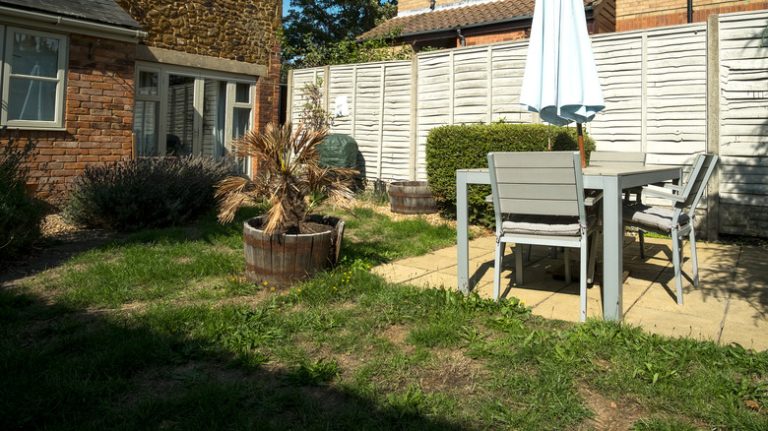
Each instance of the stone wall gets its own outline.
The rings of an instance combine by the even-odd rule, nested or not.
[[[63,199],[68,185],[91,163],[100,163],[128,159],[132,156],[132,140],[135,44],[77,35],[69,35],[69,58],[67,78],[65,121],[65,131],[45,131],[9,129],[0,132],[0,142],[7,143],[10,137],[16,137],[21,145],[31,138],[36,144],[36,148],[28,165],[30,169],[30,189],[37,192],[39,196],[55,203]]]
[[[254,107],[254,127],[260,131],[269,121],[277,121],[279,117],[279,88],[281,63],[279,35],[282,29],[282,0],[116,0],[139,23],[149,36],[141,42],[149,46],[179,51],[187,53],[264,65],[268,67],[268,76],[260,77],[257,83],[257,95]]]
[[[278,33],[281,27],[281,1],[274,0],[117,0],[118,4],[124,8],[142,27],[149,35],[142,43],[151,46],[195,54],[266,65],[271,61],[275,46],[279,46]]]

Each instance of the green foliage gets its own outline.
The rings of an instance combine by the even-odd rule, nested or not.
[[[393,42],[395,35],[384,38],[371,39],[363,41],[347,40],[321,45],[307,45],[306,52],[293,63],[288,66],[292,68],[307,68],[331,65],[376,62],[383,61],[406,60],[412,58],[414,52],[410,45],[398,45]]]
[[[456,194],[456,169],[487,168],[487,153],[494,151],[512,151],[516,152],[533,151],[573,151],[578,150],[575,128],[527,124],[523,125],[496,123],[487,125],[464,125],[439,127],[432,130],[427,138],[427,168],[428,180],[435,199],[445,214],[455,216]],[[475,186],[470,188],[468,197],[470,222],[489,226],[493,224],[493,213],[492,206],[485,202],[485,197],[490,194],[490,186]],[[588,155],[594,147],[594,142],[585,135],[585,146]]]
[[[234,166],[228,162],[199,157],[182,158],[149,158],[118,162],[104,166],[91,166],[77,179],[65,209],[65,216],[75,223],[91,227],[105,228],[120,231],[130,231],[151,227],[160,227],[186,224],[215,207],[214,193],[216,184],[235,172]]]
[[[35,144],[31,141],[23,146],[18,146],[15,140],[11,139],[0,152],[0,260],[12,258],[39,237],[42,214],[42,209],[39,203],[26,192],[26,185],[29,170],[22,164],[32,151]]]
[[[354,58],[358,58],[363,61],[371,61],[371,59],[362,60],[367,55],[374,55],[375,48],[382,46],[380,42],[357,44],[355,38],[384,20],[396,15],[396,0],[353,0],[349,1],[329,0],[312,1],[306,0],[291,0],[289,12],[283,21],[283,57],[286,63],[294,67],[309,67],[321,65],[345,63]]]
[[[333,123],[333,117],[324,109],[322,101],[323,96],[322,93],[323,79],[318,77],[316,82],[307,82],[302,90],[303,96],[306,101],[303,106],[302,112],[299,119],[309,128],[313,130],[325,130],[330,128]]]

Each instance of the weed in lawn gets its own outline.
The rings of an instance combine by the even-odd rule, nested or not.
[[[341,373],[341,369],[337,361],[321,358],[317,360],[303,361],[288,373],[286,377],[292,383],[301,386],[315,386],[332,381]]]
[[[391,409],[397,412],[399,416],[404,418],[422,416],[441,416],[449,414],[451,410],[455,407],[455,401],[442,394],[425,393],[421,388],[415,385],[409,385],[406,390],[398,393],[391,393],[386,396],[386,406]]]

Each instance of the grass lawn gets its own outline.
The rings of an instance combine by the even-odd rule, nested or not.
[[[192,227],[147,231],[120,238],[103,247],[83,253],[16,286],[0,288],[0,429],[367,429],[472,429],[575,430],[598,429],[680,430],[697,429],[768,430],[768,353],[693,341],[667,339],[630,327],[594,321],[579,325],[540,319],[512,300],[498,303],[452,292],[389,284],[368,271],[372,265],[454,244],[456,231],[448,226],[436,226],[418,218],[394,221],[366,207],[340,212],[348,224],[341,267],[284,292],[244,281],[240,222],[221,227],[210,217]]]

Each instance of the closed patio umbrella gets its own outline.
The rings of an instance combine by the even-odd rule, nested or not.
[[[579,146],[583,168],[586,162],[583,140],[582,123],[591,121],[596,113],[605,108],[586,24],[583,0],[536,0],[535,8],[520,101],[530,111],[539,113],[542,120],[555,125],[565,125],[572,122],[577,122]]]

